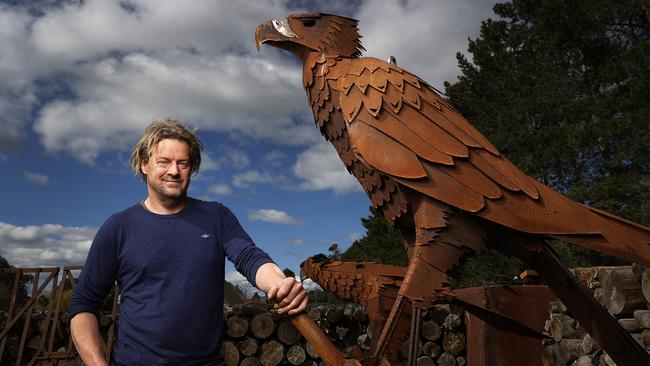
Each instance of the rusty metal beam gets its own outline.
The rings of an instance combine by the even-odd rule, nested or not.
[[[12,287],[12,293],[8,310],[8,315],[3,333],[7,333],[12,326],[10,323],[12,319],[13,314],[13,310],[15,305],[17,291],[20,283],[21,271],[15,272],[11,272],[3,270],[2,273],[14,273],[14,283]],[[0,334],[0,362],[3,359],[4,349],[6,345],[6,337]]]
[[[16,316],[0,334],[0,338],[3,338],[7,334],[9,330],[18,320],[20,315],[24,313],[27,309],[31,307],[38,297],[49,283],[52,277],[51,273],[46,280],[37,290],[32,293],[32,296],[28,302],[21,307]],[[15,294],[13,294],[13,298],[15,298]],[[36,289],[36,284],[34,286]]]
[[[16,359],[17,364],[34,365],[63,365],[68,360],[72,361],[76,356],[70,334],[68,332],[64,352],[58,352],[53,349],[58,333],[61,315],[65,313],[66,309],[62,309],[63,295],[67,285],[72,289],[76,285],[74,271],[82,270],[82,266],[65,266],[62,273],[60,267],[29,268],[8,268],[0,270],[0,274],[14,276],[7,320],[4,326],[0,331],[0,361],[3,361],[7,340],[11,332],[16,329],[16,325],[20,319],[25,321],[21,330]],[[47,308],[47,314],[41,329],[41,338],[36,351],[29,361],[24,360],[27,342],[30,334],[31,320],[35,310],[35,303],[46,287],[52,283],[52,289],[50,295],[50,301]],[[18,291],[21,285],[20,280],[26,275],[33,275],[32,284],[32,292],[30,298],[16,311]],[[115,337],[115,325],[113,322],[109,330],[108,341],[103,345],[110,362],[110,354]],[[116,319],[117,307],[117,300],[119,292],[115,287],[111,319]],[[49,274],[41,285],[41,273]],[[60,282],[58,274],[62,274]]]
[[[33,356],[28,365],[30,366],[34,365],[37,361],[38,355],[45,352],[45,345],[47,338],[48,332],[51,324],[53,301],[51,299],[48,303],[48,307],[45,322],[45,327],[42,331],[38,349],[36,353]],[[58,281],[59,267],[57,270],[51,274],[52,278],[52,287],[51,296],[55,293],[58,287]]]
[[[17,315],[16,321],[20,315],[25,311],[25,321],[23,326],[23,330],[20,343],[17,357],[16,361],[16,365],[21,365],[22,357],[30,326],[32,314],[32,308],[33,304],[40,293],[40,292],[37,293],[38,286],[38,282],[40,277],[40,270],[35,271],[35,276],[31,283],[33,283],[32,290],[32,296],[29,302],[28,301],[29,306],[25,308],[24,306]]]

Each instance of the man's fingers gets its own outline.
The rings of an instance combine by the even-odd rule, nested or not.
[[[273,287],[268,291],[267,296],[268,300],[272,300],[271,301],[275,300],[278,292],[278,287],[276,286],[277,287]]]
[[[270,300],[273,300],[277,302],[279,306],[282,306],[281,302],[290,292],[292,288],[293,284],[297,282],[294,278],[285,278],[269,290],[266,297]]]
[[[305,310],[308,302],[306,293],[301,283],[300,283],[294,279],[284,279],[282,283],[276,297],[279,312],[290,312],[290,314],[295,314]]]
[[[304,299],[304,300],[298,308],[291,310],[287,313],[290,315],[294,315],[299,314],[303,312],[307,309],[308,303],[307,298]]]
[[[280,306],[282,300],[289,295],[293,285],[294,279],[290,279],[286,278],[276,284],[277,291],[276,296],[276,301]]]
[[[294,296],[290,298],[288,296],[283,302],[285,303],[281,305],[281,309],[284,311],[282,312],[287,311],[292,309],[298,306],[302,301],[306,295],[304,292],[299,292]]]
[[[295,286],[295,285],[299,283],[293,278],[285,278],[280,282],[278,286],[279,288],[277,292],[277,299],[279,303],[280,306],[283,306],[282,301],[282,300],[291,295],[291,292]]]
[[[301,292],[298,296],[296,296],[292,302],[286,307],[285,308],[291,316],[292,315],[297,314],[303,312],[307,307],[308,299],[307,301],[307,296],[305,292]]]

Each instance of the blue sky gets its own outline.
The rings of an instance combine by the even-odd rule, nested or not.
[[[491,16],[492,1],[415,0],[318,1],[252,1],[101,0],[39,1],[0,1],[0,118],[0,254],[17,266],[54,266],[82,264],[97,228],[110,215],[145,198],[145,186],[133,175],[128,163],[131,148],[152,118],[175,118],[196,129],[205,146],[204,165],[192,182],[190,196],[222,202],[231,208],[258,245],[270,253],[279,265],[297,271],[300,262],[336,243],[345,248],[364,233],[360,218],[368,214],[369,201],[314,125],[301,85],[299,64],[286,54],[267,46],[257,53],[253,37],[258,22],[299,11],[322,11],[357,18],[367,55],[384,59],[393,54],[401,65],[441,89],[443,81],[454,81],[459,73],[454,54],[466,51],[468,38],[477,38],[480,22]]]

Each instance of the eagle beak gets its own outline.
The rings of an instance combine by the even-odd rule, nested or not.
[[[309,274],[304,270],[305,267],[311,263],[313,263],[312,258],[309,258],[300,263],[300,269],[300,273],[299,273],[301,281],[303,281],[306,279],[310,278]]]
[[[272,35],[278,36],[270,20],[257,26],[255,34],[256,45],[258,53],[260,51],[261,45],[270,40],[272,40]]]
[[[304,271],[303,268],[305,264],[308,260],[308,259],[304,261],[300,264],[300,270],[299,274],[301,281],[301,282],[308,278],[309,278]]]
[[[259,53],[262,44],[269,42],[273,42],[273,45],[280,48],[289,49],[287,44],[292,44],[300,41],[301,37],[293,32],[289,24],[289,20],[286,18],[278,18],[265,22],[259,25],[256,29],[256,45]]]

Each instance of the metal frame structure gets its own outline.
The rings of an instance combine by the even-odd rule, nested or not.
[[[56,337],[61,326],[61,318],[67,316],[67,309],[62,308],[64,291],[75,287],[76,281],[74,273],[81,270],[83,266],[67,266],[62,268],[58,267],[30,268],[8,268],[0,269],[0,277],[13,277],[10,300],[7,312],[7,317],[0,331],[0,365],[9,364],[6,352],[7,342],[11,334],[20,334],[15,361],[15,365],[61,365],[75,364],[77,355],[70,334],[66,334],[65,346],[54,350]],[[47,306],[46,315],[44,322],[45,326],[41,331],[41,337],[35,353],[30,356],[26,352],[32,319],[36,310],[35,305],[39,296],[45,293],[48,286],[51,288],[50,295],[51,300]],[[109,361],[115,336],[115,322],[117,311],[118,290],[116,285],[113,290],[114,295],[111,314],[112,321],[109,328],[107,339],[104,345],[106,356]],[[32,275],[30,298],[16,310],[18,291],[21,285],[21,278],[26,275]],[[19,331],[20,320],[22,320],[22,329]],[[43,273],[47,275],[41,283]],[[29,360],[23,359],[29,356]]]

